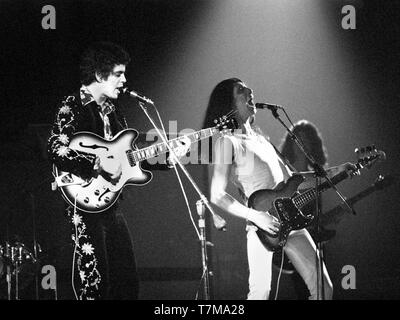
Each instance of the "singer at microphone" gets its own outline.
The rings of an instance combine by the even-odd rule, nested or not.
[[[121,92],[125,94],[129,94],[132,97],[137,99],[141,102],[142,102],[150,104],[154,104],[154,102],[150,99],[144,96],[139,95],[137,92],[133,91],[128,91],[130,90],[126,87],[125,87],[121,89]]]
[[[294,219],[285,219],[289,205],[285,208],[287,203],[281,200],[284,192],[294,195],[298,185],[302,180],[298,180],[296,188],[288,190],[290,184],[298,178],[287,165],[278,165],[283,161],[278,151],[258,126],[254,124],[257,114],[256,109],[270,109],[274,117],[278,117],[278,109],[284,109],[276,104],[262,103],[253,103],[254,97],[253,90],[238,78],[229,78],[218,83],[209,95],[208,105],[204,121],[203,128],[207,128],[211,126],[216,115],[222,115],[228,112],[234,113],[238,130],[234,130],[231,134],[220,137],[213,146],[212,163],[210,175],[210,202],[228,214],[240,219],[246,223],[246,236],[241,238],[248,242],[243,246],[247,249],[248,275],[248,300],[269,300],[273,281],[273,273],[271,267],[274,250],[281,250],[286,244],[288,258],[296,258],[295,267],[297,271],[306,270],[300,274],[309,289],[310,299],[318,299],[320,294],[319,286],[315,285],[313,276],[319,272],[318,268],[321,266],[320,281],[319,285],[323,285],[323,298],[332,299],[332,283],[323,260],[313,263],[309,261],[316,261],[317,252],[315,243],[306,230],[299,230],[293,238],[289,235],[294,226]],[[304,179],[309,178],[314,178],[314,172],[297,173]],[[282,210],[276,210],[277,203]],[[283,186],[276,189],[276,185]],[[231,194],[231,190],[237,191]]]
[[[264,103],[256,103],[255,106],[258,109],[268,109],[272,111],[276,111],[278,109],[282,109],[282,107],[278,105],[274,104]]]

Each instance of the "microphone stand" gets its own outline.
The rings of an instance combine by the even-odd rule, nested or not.
[[[6,274],[7,290],[7,300],[12,300],[11,296],[12,290],[12,271],[13,273],[12,266],[13,262],[10,241],[10,230],[11,212],[8,212],[7,216],[6,229],[6,235],[5,246],[3,254],[4,262],[4,266],[6,271],[5,276]]]
[[[203,269],[202,278],[204,277],[204,283],[203,290],[204,300],[210,300],[210,283],[209,276],[213,274],[208,270],[208,266],[207,245],[209,244],[206,239],[205,218],[205,211],[204,204],[202,200],[198,200],[196,203],[197,210],[199,217],[198,225],[200,230],[200,238],[202,258],[202,265]]]
[[[173,150],[168,143],[166,133],[163,127],[164,133],[163,135],[148,113],[147,108],[145,104],[151,104],[159,116],[158,111],[154,104],[151,100],[146,98],[147,99],[139,99],[139,105],[151,123],[173,157],[174,161],[174,167],[177,172],[176,163],[177,163],[188,179],[199,196],[201,198],[196,203],[199,216],[200,240],[201,244],[202,260],[203,273],[202,278],[204,277],[204,300],[210,300],[210,283],[209,276],[212,275],[208,268],[207,245],[205,229],[205,223],[204,206],[206,206],[212,216],[214,225],[218,231],[226,231],[226,222],[223,218],[216,214],[210,205],[208,200],[181,162],[178,158]],[[161,120],[160,118],[161,126],[162,124]]]
[[[12,282],[12,271],[11,267],[12,263],[11,252],[11,247],[8,241],[9,240],[8,231],[7,234],[6,248],[7,266],[6,272],[7,292],[7,296],[8,300],[11,300]]]
[[[35,268],[35,273],[34,277],[35,281],[35,299],[39,301],[39,282],[38,267],[39,269],[38,260],[38,247],[36,231],[36,214],[35,197],[33,193],[29,191],[29,193],[31,200],[32,224],[32,228],[33,236],[32,234],[33,242],[33,250],[34,248],[33,257],[33,261]]]
[[[170,146],[165,136],[161,133],[159,129],[155,124],[153,120],[149,115],[147,111],[147,108],[143,102],[139,102],[139,105],[142,109],[163,141],[171,155],[173,156],[175,163],[177,163],[191,183],[193,187],[198,194],[200,199],[211,213],[213,218],[214,226],[219,230],[226,231],[226,222],[223,218],[216,214],[210,205],[208,200],[197,185],[196,183],[176,155],[174,151]],[[149,103],[152,105],[155,107],[154,103]]]
[[[315,191],[317,196],[316,203],[316,211],[317,233],[317,248],[316,252],[317,276],[317,299],[321,298],[320,297],[320,288],[319,283],[321,280],[321,286],[322,292],[321,299],[324,300],[325,296],[323,276],[323,252],[321,248],[322,246],[321,242],[319,238],[320,228],[319,218],[321,209],[319,203],[320,196],[319,192],[320,180],[321,178],[325,178],[329,185],[334,189],[336,193],[349,210],[354,214],[354,210],[348,203],[345,198],[337,188],[332,181],[328,176],[326,170],[320,165],[315,161],[311,154],[310,155],[304,147],[302,142],[287,126],[280,118],[276,107],[269,110],[271,110],[274,117],[284,126],[291,138],[296,144],[309,161],[309,162],[314,170],[316,179],[315,186]],[[281,108],[284,110],[282,106]]]

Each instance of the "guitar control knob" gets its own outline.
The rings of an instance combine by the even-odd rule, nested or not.
[[[110,202],[110,198],[109,197],[105,197],[104,199],[105,203],[109,203]]]
[[[89,198],[87,197],[85,197],[84,201],[85,203],[89,203]]]
[[[95,190],[94,194],[97,196],[100,195],[100,191],[98,190],[99,189]]]

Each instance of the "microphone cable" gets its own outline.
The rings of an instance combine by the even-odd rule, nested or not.
[[[196,224],[194,221],[193,215],[187,196],[186,192],[182,183],[182,180],[179,173],[175,163],[174,161],[173,165],[182,193],[189,213],[189,217],[197,235],[198,239],[201,240],[201,237],[198,229],[197,228]],[[158,110],[154,104],[152,104],[159,120],[164,136],[164,140],[168,141],[165,128],[162,120]],[[146,108],[144,107],[142,101],[138,103],[141,104],[142,109]],[[150,121],[151,120],[147,112],[145,112]],[[171,156],[175,157],[175,154]]]
[[[73,217],[73,222],[75,230],[75,239],[74,243],[75,243],[74,247],[72,263],[71,282],[72,287],[76,300],[79,300],[78,296],[76,292],[74,277],[75,269],[75,259],[77,251],[78,243],[78,229],[77,224],[74,219],[76,214],[76,201],[77,193],[75,196],[74,206]]]

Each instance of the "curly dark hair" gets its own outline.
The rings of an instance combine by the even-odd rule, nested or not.
[[[323,143],[323,140],[321,134],[317,128],[312,122],[305,120],[301,120],[296,122],[292,128],[293,133],[297,136],[304,137],[304,142],[306,150],[312,155],[317,163],[323,166],[327,165],[328,158],[327,151]],[[286,133],[282,140],[280,147],[281,152],[287,159],[291,163],[295,163],[295,155],[294,148],[298,146],[294,142],[290,137],[288,133]]]
[[[102,79],[106,79],[110,74],[116,65],[127,65],[130,61],[130,56],[123,48],[116,44],[109,42],[95,42],[82,53],[80,64],[80,80],[83,85],[88,85],[96,81],[96,73],[99,74]]]

